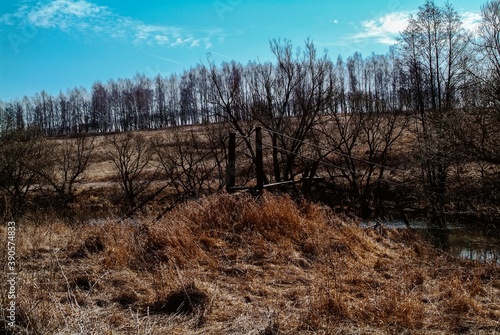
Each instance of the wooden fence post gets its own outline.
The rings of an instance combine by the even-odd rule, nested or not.
[[[226,189],[228,192],[232,192],[235,185],[235,171],[236,149],[236,134],[233,132],[231,132],[229,138],[229,145],[228,158],[226,166]]]
[[[264,175],[263,156],[262,143],[262,131],[261,127],[256,127],[256,163],[257,183],[256,188],[259,192],[263,189],[265,176]]]
[[[265,180],[264,171],[264,160],[262,150],[262,129],[261,127],[257,127],[256,129],[255,127],[255,152],[256,156],[255,159],[255,163],[257,170],[257,190],[260,191],[265,188],[264,187],[264,178]]]
[[[278,158],[278,137],[277,133],[273,132],[272,135],[272,149],[273,165],[275,181],[277,182],[281,182],[282,181],[281,177],[281,173]]]

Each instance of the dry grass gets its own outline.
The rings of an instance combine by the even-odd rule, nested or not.
[[[287,197],[265,194],[258,199],[245,195],[220,194],[182,205],[157,222],[146,216],[130,222],[105,221],[98,224],[70,227],[62,222],[39,225],[20,222],[17,233],[19,278],[17,323],[19,333],[38,334],[327,334],[491,334],[500,331],[500,270],[499,266],[462,261],[440,253],[415,239],[410,233],[385,230],[366,230],[320,206],[308,203],[297,204]],[[0,246],[3,268],[6,258],[5,242]],[[6,303],[5,285],[1,287],[2,306]]]

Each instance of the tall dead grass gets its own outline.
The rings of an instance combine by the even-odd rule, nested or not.
[[[157,222],[147,216],[125,222],[108,220],[97,224],[69,226],[61,222],[39,225],[23,222],[19,227],[18,333],[29,334],[270,334],[399,334],[490,334],[500,330],[500,270],[497,265],[461,261],[439,252],[417,240],[408,232],[359,228],[356,223],[333,213],[326,208],[306,202],[297,203],[288,197],[265,194],[258,198],[243,194],[221,194],[185,203]],[[2,307],[6,304],[5,286],[1,288]],[[5,245],[1,245],[2,264],[5,268]]]

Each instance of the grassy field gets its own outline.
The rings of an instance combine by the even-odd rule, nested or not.
[[[8,328],[8,334],[339,334],[494,334],[500,331],[500,266],[456,259],[421,242],[409,231],[394,231],[381,228],[360,229],[354,222],[322,206],[306,202],[297,203],[286,196],[264,193],[260,198],[254,198],[246,194],[218,194],[184,203],[159,220],[155,211],[122,221],[108,219],[75,226],[49,216],[38,219],[44,224],[31,224],[27,218],[16,227],[17,298],[16,328]],[[7,245],[2,242],[0,251],[2,268],[7,268]],[[3,308],[7,303],[7,286],[2,283],[1,300]],[[7,236],[7,228],[2,224],[0,236]],[[6,282],[6,272],[2,271],[0,281]]]

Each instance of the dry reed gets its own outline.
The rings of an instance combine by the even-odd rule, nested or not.
[[[61,222],[39,225],[22,222],[18,229],[18,261],[20,269],[18,283],[17,330],[10,333],[37,334],[292,334],[490,334],[500,331],[500,270],[498,265],[459,260],[442,253],[419,241],[405,231],[362,229],[354,222],[339,216],[324,207],[306,202],[298,204],[288,197],[268,194],[255,198],[245,194],[220,194],[189,202],[172,211],[158,222],[147,216],[126,222],[106,221],[91,225],[70,226]],[[6,251],[3,243],[0,248],[2,266],[5,267]],[[5,285],[1,288],[2,307],[6,302]]]

